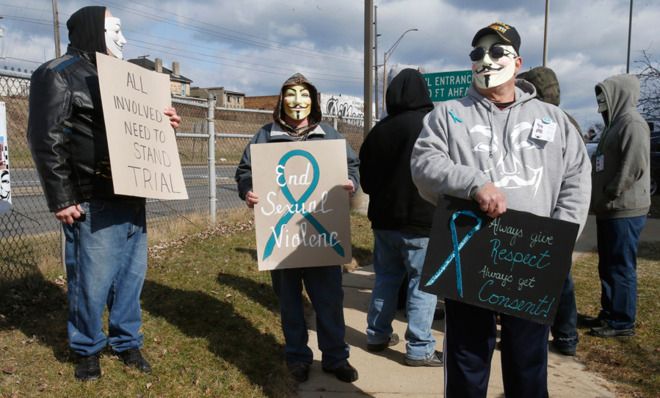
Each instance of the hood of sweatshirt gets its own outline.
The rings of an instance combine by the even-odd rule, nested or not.
[[[607,106],[607,111],[603,112],[602,115],[606,126],[610,126],[614,121],[630,113],[637,113],[637,106],[640,95],[640,83],[636,76],[628,74],[622,74],[608,78],[595,86],[596,96],[602,92],[604,94]]]
[[[67,22],[67,26],[69,34],[69,48],[87,55],[90,59],[95,60],[95,52],[107,53],[107,49],[105,41],[105,21],[106,7],[97,6],[84,7],[73,13]]]
[[[516,108],[521,104],[530,100],[536,97],[536,90],[533,84],[525,80],[520,79],[516,79],[515,84],[515,99],[513,103],[506,108]],[[468,90],[467,96],[469,97],[477,103],[485,107],[489,110],[497,106],[481,94],[480,94],[473,83],[471,87]]]
[[[295,73],[283,83],[280,92],[279,98],[273,113],[273,119],[283,130],[293,135],[300,136],[304,136],[311,131],[315,129],[322,119],[322,114],[320,105],[318,92],[315,86],[303,75],[299,73]],[[308,127],[298,132],[294,127],[286,123],[284,108],[284,100],[283,102],[285,88],[296,85],[304,85],[309,89],[311,98],[312,100],[311,111],[308,117]]]
[[[387,89],[386,98],[387,115],[395,115],[404,111],[417,110],[424,110],[428,112],[433,109],[433,104],[429,96],[427,85],[421,73],[417,70],[408,68],[403,70],[392,80]]]
[[[540,100],[554,105],[559,107],[560,101],[560,88],[558,80],[554,71],[546,67],[540,66],[531,69],[528,71],[518,74],[517,79],[523,79],[533,84],[536,90],[536,97]]]

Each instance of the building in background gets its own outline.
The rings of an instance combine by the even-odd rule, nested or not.
[[[210,87],[206,88],[196,87],[192,87],[190,94],[193,97],[205,99],[211,94],[215,95],[216,99],[216,106],[220,107],[241,109],[246,108],[245,103],[246,98],[244,93],[227,90],[223,87]]]
[[[348,117],[351,118],[362,118],[364,115],[364,102],[363,98],[349,95],[336,94],[320,93],[320,104],[323,115],[332,116],[338,116],[344,118]]]
[[[279,96],[277,95],[269,95],[265,96],[246,96],[244,99],[245,108],[248,109],[267,110],[271,111],[275,109]]]
[[[192,80],[180,74],[180,64],[176,61],[172,62],[172,69],[169,69],[163,66],[162,60],[159,57],[152,61],[145,57],[139,57],[139,58],[127,60],[130,62],[146,69],[162,73],[168,74],[170,78],[170,90],[172,95],[179,96],[190,96],[190,87]]]

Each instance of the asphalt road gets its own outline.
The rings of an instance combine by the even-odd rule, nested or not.
[[[40,189],[40,183],[35,169],[12,169],[11,173],[12,201],[12,211],[6,214],[0,215],[0,238],[6,238],[19,235],[53,232],[59,230],[59,224],[47,207],[46,201]],[[183,172],[189,196],[189,200],[166,201],[147,199],[147,215],[149,221],[163,217],[174,217],[194,212],[208,215],[209,203],[208,174],[208,166],[183,166]],[[217,182],[216,186],[217,210],[240,207],[244,205],[238,196],[236,187],[233,178],[237,166],[216,166]]]

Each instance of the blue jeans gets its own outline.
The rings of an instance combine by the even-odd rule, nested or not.
[[[637,286],[636,265],[639,237],[646,221],[646,216],[609,219],[597,219],[597,233],[599,260],[598,266],[601,283],[601,310],[599,317],[615,329],[631,329],[635,327],[637,292]]]
[[[577,323],[577,312],[574,285],[570,271],[563,285],[559,300],[557,312],[555,319],[551,327],[551,331],[553,338],[553,344],[568,348],[572,348],[576,347],[578,342]]]
[[[392,323],[396,312],[399,288],[406,274],[409,274],[409,281],[406,306],[408,321],[408,326],[406,332],[406,354],[408,358],[418,360],[427,358],[435,352],[435,340],[432,334],[431,328],[437,301],[437,296],[418,290],[429,238],[419,235],[390,230],[374,230],[375,243],[374,248],[374,269],[376,276],[367,317],[367,343],[372,344],[378,344],[387,342],[392,333]]]
[[[318,346],[322,353],[322,368],[333,369],[345,364],[349,355],[349,348],[345,341],[345,325],[343,311],[342,271],[340,266],[326,266],[324,267],[294,268],[271,271],[272,285],[279,299],[282,327],[285,340],[285,354],[287,363],[291,364],[300,362],[310,364],[313,360],[313,354],[308,345],[308,332],[304,314],[302,291],[303,282],[316,314],[316,323]]]
[[[491,366],[492,356],[496,340],[496,312],[453,300],[445,299],[445,398],[486,398]],[[538,323],[504,314],[499,314],[501,327],[501,365],[505,396],[509,398],[547,398],[547,347],[549,327]]]
[[[147,244],[145,210],[144,201],[102,200],[93,200],[81,204],[86,218],[71,225],[63,224],[65,239],[65,259],[67,274],[69,313],[67,327],[70,348],[82,357],[96,354],[109,344],[116,353],[142,346],[140,297],[147,266]],[[103,314],[106,304],[109,311],[109,339],[103,332]]]

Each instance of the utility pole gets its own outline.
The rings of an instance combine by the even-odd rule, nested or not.
[[[383,92],[382,96],[383,100],[383,110],[385,110],[385,102],[387,86],[387,61],[399,44],[405,35],[409,32],[418,31],[418,28],[412,28],[403,32],[390,48],[390,49],[384,52],[383,61],[383,89],[382,87]]]
[[[364,137],[368,134],[372,126],[373,119],[372,118],[372,97],[373,85],[371,73],[373,68],[372,45],[372,38],[373,20],[372,16],[373,8],[373,0],[365,0],[364,17],[365,15],[364,26]]]
[[[4,37],[5,33],[4,26],[0,25],[0,59],[4,59]],[[4,16],[0,16],[0,20],[5,18],[4,17]]]
[[[57,4],[57,0],[52,0],[53,19],[54,31],[55,53],[55,57],[57,58],[61,56],[60,45],[59,22],[59,16]]]
[[[626,73],[629,73],[630,57],[631,37],[632,23],[633,1],[634,0],[630,0],[629,22],[628,38],[627,55],[626,69]]]
[[[550,0],[546,0],[545,3],[545,13],[544,34],[543,55],[543,62],[542,64],[545,68],[547,65],[547,51],[548,47],[547,38],[548,28],[549,8],[549,4]]]
[[[374,23],[373,21],[374,29],[374,47],[373,45],[374,53],[374,95],[375,111],[375,115],[376,119],[379,119],[379,109],[378,102],[379,104],[378,93],[378,53],[377,49],[378,45],[377,46],[379,36],[377,26],[377,6],[374,6]]]

